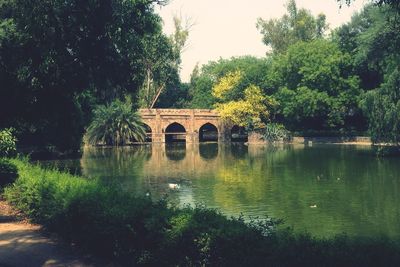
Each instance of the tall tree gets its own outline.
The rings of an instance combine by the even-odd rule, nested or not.
[[[25,0],[5,0],[0,2],[0,126],[16,126],[20,131],[20,140],[39,145],[54,146],[62,150],[79,148],[85,121],[84,117],[88,110],[85,104],[92,102],[103,103],[126,94],[135,96],[144,79],[142,55],[144,51],[143,40],[145,36],[156,32],[161,26],[159,17],[153,11],[154,4],[161,1],[145,0],[95,0],[91,1],[69,0],[45,0],[41,1]]]
[[[287,13],[279,19],[273,19],[265,20],[258,17],[256,26],[263,36],[264,45],[270,46],[273,52],[280,53],[285,52],[289,45],[293,44],[299,41],[310,41],[323,36],[325,31],[328,27],[326,22],[326,18],[324,14],[320,14],[316,17],[313,16],[309,10],[303,9],[298,9],[295,0],[289,0],[287,4]]]
[[[161,94],[166,95],[175,94],[174,90],[178,90],[185,87],[180,86],[179,74],[181,61],[181,54],[186,47],[190,29],[192,25],[189,19],[183,21],[182,17],[175,15],[173,19],[175,30],[171,36],[167,37],[161,32],[156,36],[150,35],[148,39],[146,39],[145,46],[144,61],[146,65],[145,81],[140,94],[141,104],[142,107],[151,108],[156,104]],[[162,102],[156,106],[163,106]]]
[[[377,88],[383,82],[384,74],[389,64],[388,59],[397,53],[400,42],[400,38],[397,33],[400,31],[400,28],[395,21],[395,17],[391,8],[387,6],[378,7],[373,5],[368,5],[360,12],[355,14],[349,23],[344,24],[333,32],[333,41],[337,43],[342,51],[352,55],[354,73],[360,76],[362,83],[362,87],[367,90]]]
[[[385,77],[385,81],[379,88],[367,92],[361,103],[364,111],[368,118],[370,134],[373,142],[378,143],[391,143],[400,146],[400,70],[397,64],[392,72]]]
[[[400,100],[400,82],[399,67],[400,63],[400,32],[398,7],[389,1],[381,1],[381,6],[372,5],[368,5],[359,13],[352,17],[350,22],[340,27],[333,35],[333,40],[337,42],[342,50],[352,54],[353,56],[354,73],[360,75],[362,82],[362,87],[367,91],[360,103],[363,110],[368,120],[369,129],[373,142],[378,143],[382,142],[399,144],[400,136],[400,118],[399,114]]]
[[[400,73],[399,69],[400,61],[400,31],[398,9],[392,5],[387,4],[379,7],[373,6],[366,7],[361,13],[354,17],[350,23],[339,29],[339,36],[338,40],[345,44],[350,44],[345,47],[354,47],[353,52],[355,60],[355,70],[365,73],[362,77],[364,81],[363,85],[369,90],[362,99],[361,106],[368,119],[369,129],[373,142],[378,143],[384,142],[400,145]],[[346,26],[351,29],[355,27],[360,20],[369,22],[358,28],[358,30],[350,38],[346,38]],[[368,86],[368,82],[371,76],[377,79]],[[371,73],[375,74],[375,76],[367,75]]]
[[[145,38],[143,60],[145,67],[145,79],[139,94],[140,106],[144,108],[150,108],[160,88],[165,87],[166,83],[170,80],[173,75],[177,76],[176,60],[172,45],[169,38],[161,32],[155,35],[148,34]]]
[[[310,42],[299,42],[289,47],[286,53],[275,56],[268,75],[271,85],[278,90],[274,95],[280,104],[279,113],[288,128],[293,130],[308,129],[320,130],[333,129],[338,129],[344,127],[353,126],[359,119],[360,113],[357,107],[357,101],[361,92],[358,85],[359,81],[357,76],[347,74],[351,71],[350,55],[342,53],[336,45],[329,41],[321,39]]]

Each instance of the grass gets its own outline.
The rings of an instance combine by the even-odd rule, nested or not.
[[[165,201],[154,202],[147,198],[136,197],[113,186],[106,186],[95,179],[87,179],[54,170],[47,170],[31,164],[25,159],[14,159],[10,161],[18,167],[19,177],[14,184],[5,189],[4,195],[8,202],[27,215],[32,221],[41,224],[69,241],[77,244],[83,249],[95,255],[115,261],[122,265],[131,266],[143,265],[148,266],[262,266],[270,265],[275,266],[400,266],[400,247],[397,241],[382,239],[353,238],[342,236],[329,239],[317,239],[307,234],[297,235],[287,229],[277,230],[274,221],[245,222],[240,218],[228,218],[217,211],[201,207],[176,208],[169,206]]]

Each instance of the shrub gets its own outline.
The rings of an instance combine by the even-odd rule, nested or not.
[[[32,165],[25,161],[13,160],[13,162],[17,165],[20,175],[14,185],[5,189],[4,195],[9,202],[29,217],[34,222],[42,224],[52,231],[56,232],[68,240],[78,244],[84,249],[105,257],[118,259],[124,262],[135,262],[149,251],[153,253],[162,240],[162,232],[166,230],[169,210],[164,202],[153,202],[146,198],[136,197],[113,186],[102,185],[98,180],[90,180],[53,170],[48,170]]]
[[[8,128],[0,131],[0,157],[10,157],[15,155],[16,153],[16,139],[13,134],[13,130],[12,128]]]
[[[386,240],[351,239],[345,236],[331,239],[317,239],[307,235],[297,235],[289,230],[277,230],[273,221],[267,220],[262,223],[247,223],[241,218],[228,218],[217,211],[201,207],[178,208],[169,206],[165,201],[153,202],[147,198],[137,197],[115,186],[107,186],[94,179],[87,179],[53,170],[46,170],[19,159],[9,160],[17,166],[20,176],[12,186],[5,188],[5,198],[36,222],[44,225],[50,230],[77,244],[82,248],[101,257],[113,258],[122,266],[146,265],[151,266],[399,266],[400,260],[399,244]]]
[[[273,142],[278,141],[284,141],[290,138],[289,132],[282,124],[274,123],[269,123],[263,130],[263,138],[267,141]]]
[[[0,188],[10,184],[14,182],[18,176],[18,171],[16,166],[7,160],[5,159],[0,159]]]
[[[105,106],[103,105],[97,107],[94,111],[94,116],[93,120],[87,129],[86,135],[86,139],[89,144],[94,145],[101,143],[107,145],[114,145],[112,146],[124,145],[135,140],[141,142],[145,140],[146,134],[145,127],[139,114],[133,110],[131,100],[128,98],[123,102],[117,99],[110,104]]]

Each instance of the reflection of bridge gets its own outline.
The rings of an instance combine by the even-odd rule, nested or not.
[[[222,122],[219,115],[215,111],[208,109],[140,109],[139,111],[145,124],[148,126],[148,141],[156,142],[160,143],[172,141],[185,141],[188,143],[196,143],[202,141],[212,141],[227,142],[231,141],[231,127]]]

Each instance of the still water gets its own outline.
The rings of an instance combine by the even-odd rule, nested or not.
[[[99,177],[106,183],[119,183],[126,191],[142,195],[149,193],[153,199],[164,197],[180,205],[200,203],[212,208],[217,208],[225,214],[236,216],[242,214],[247,218],[251,216],[280,218],[297,232],[308,231],[315,235],[326,237],[345,232],[350,235],[365,236],[385,235],[391,237],[400,237],[400,158],[376,158],[369,146],[323,145],[306,146],[302,145],[260,146],[246,146],[242,144],[221,145],[211,143],[196,145],[153,145],[114,149],[108,148],[94,148],[86,149],[81,159],[43,162],[43,164],[53,165],[79,173],[87,177]]]

